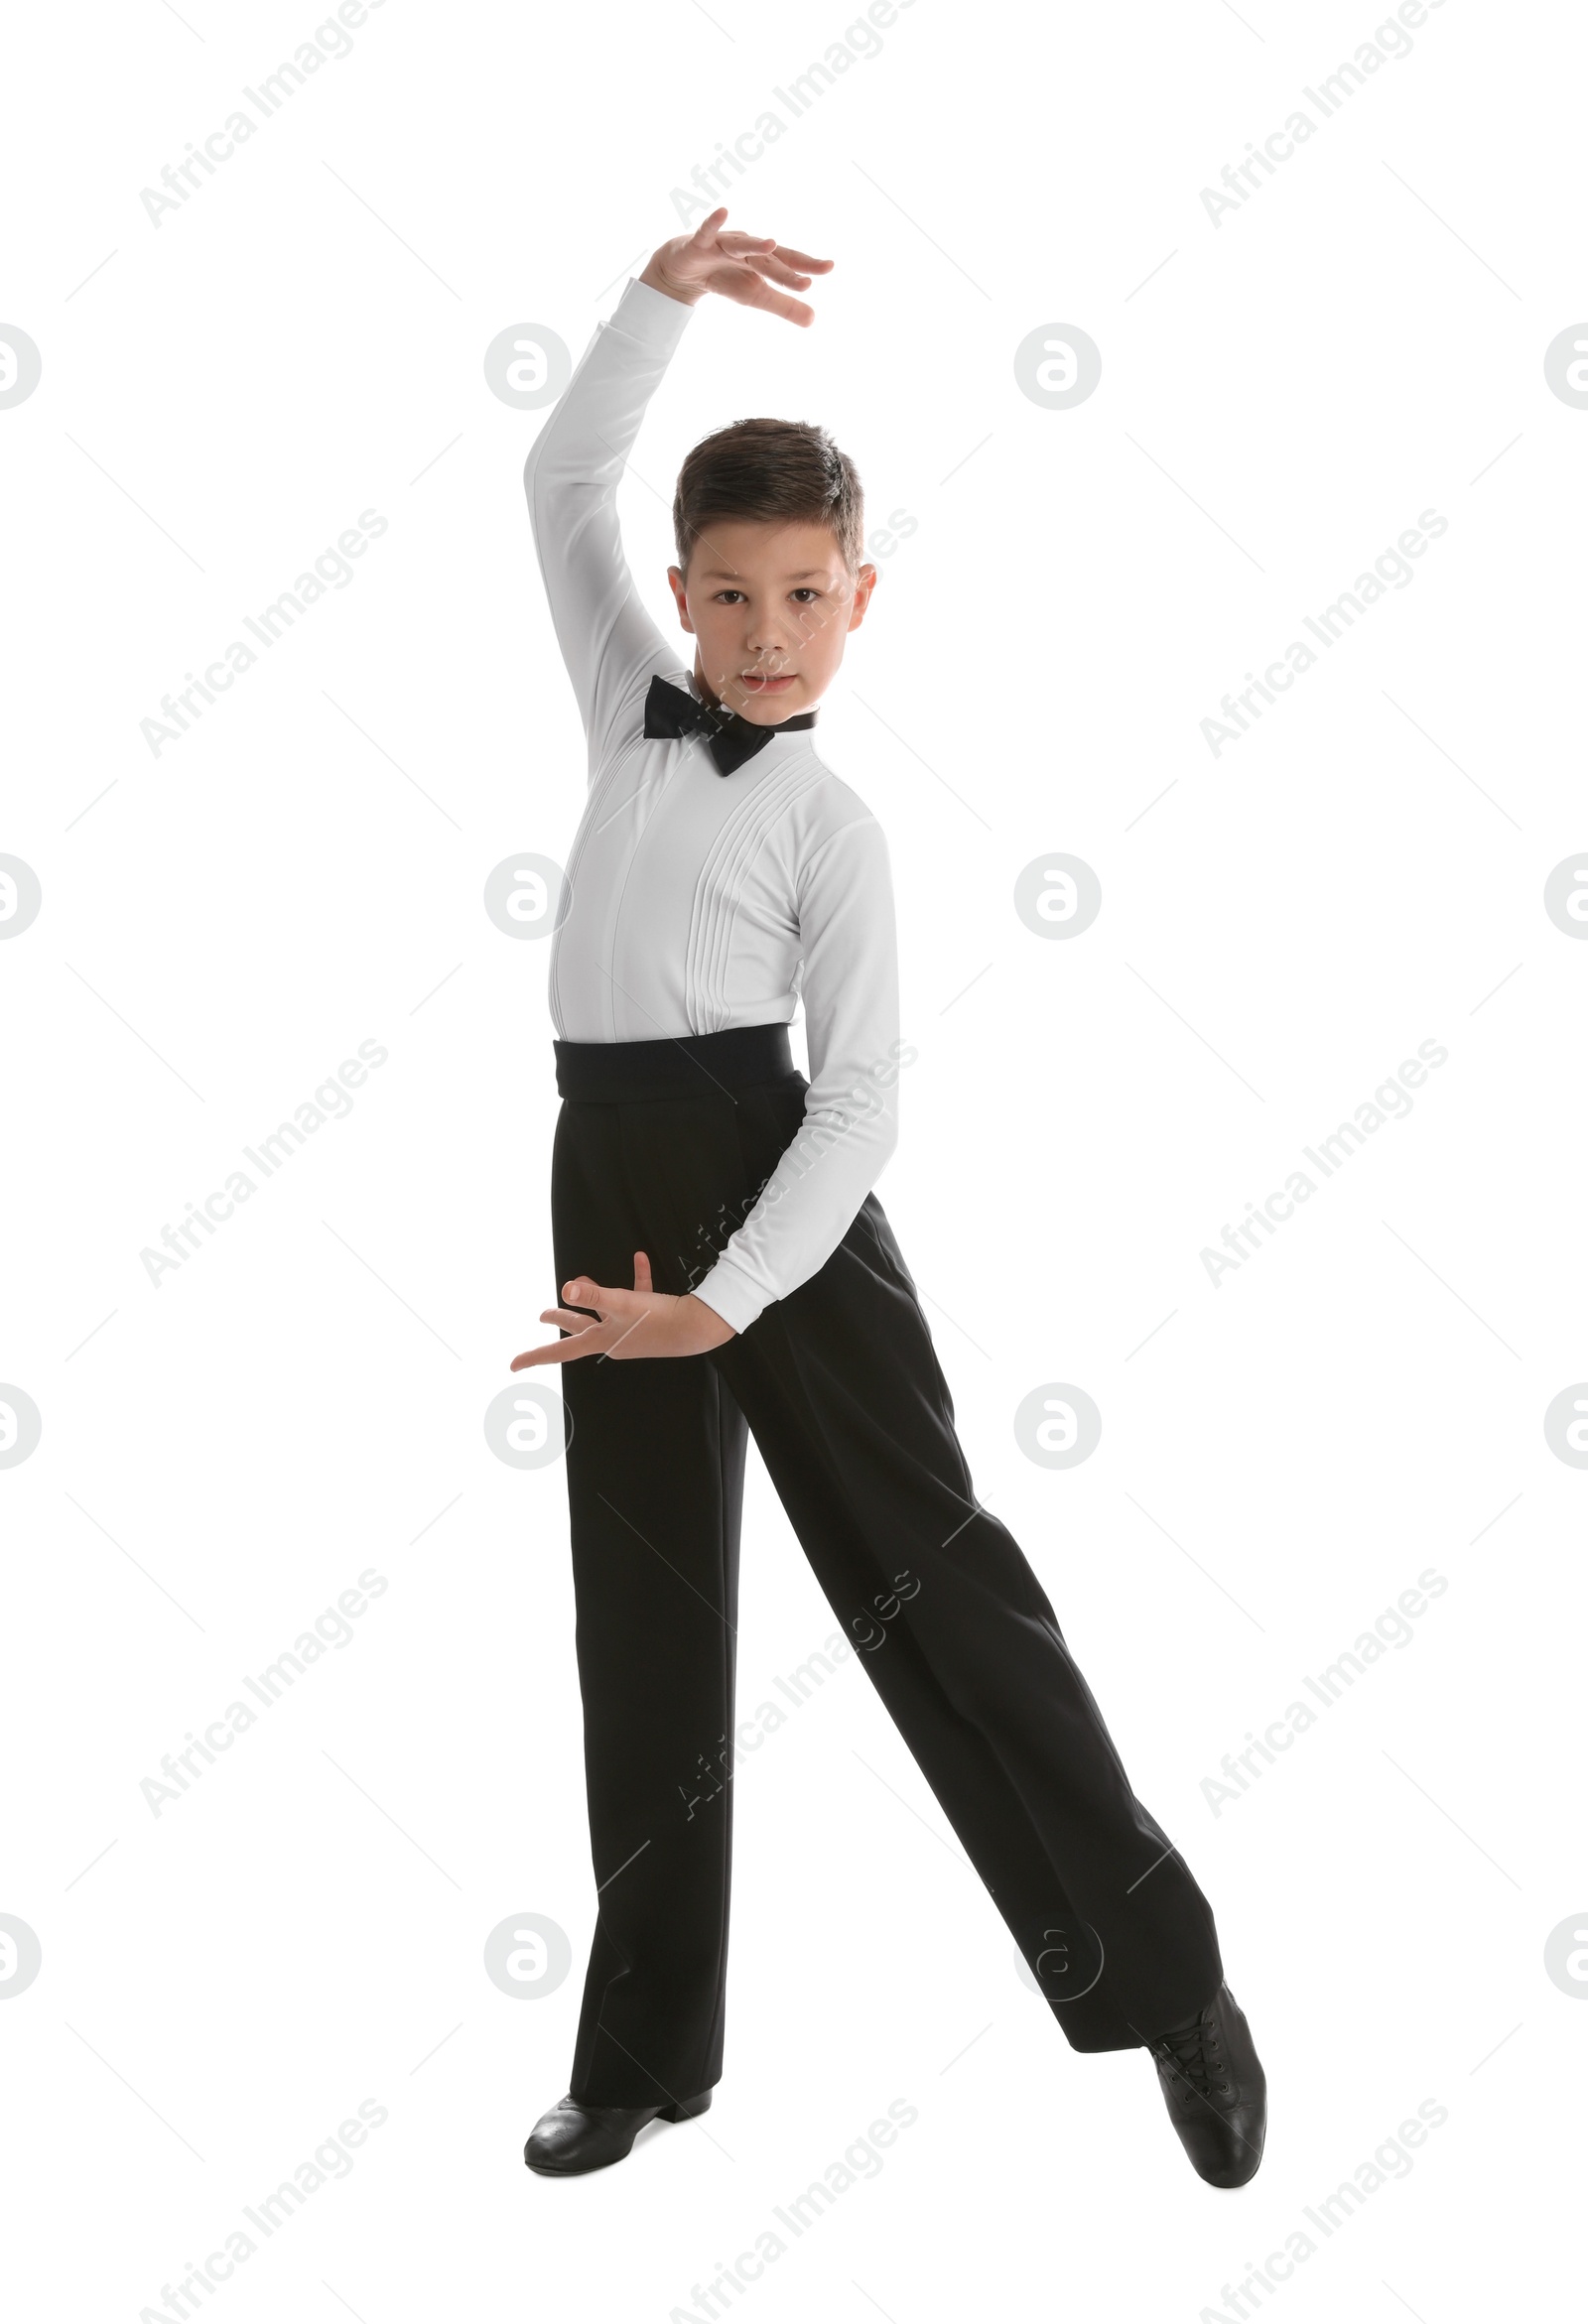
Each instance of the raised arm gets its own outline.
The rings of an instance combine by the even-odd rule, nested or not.
[[[595,334],[528,455],[524,477],[535,543],[559,644],[577,698],[595,768],[619,713],[655,673],[678,662],[640,600],[624,558],[615,502],[616,487],[650,401],[699,299],[712,292],[766,309],[798,323],[809,323],[813,311],[779,287],[808,288],[809,273],[829,265],[783,249],[773,238],[723,231],[726,209],[719,209],[692,234],[663,244]]]
[[[641,603],[624,556],[615,501],[617,484],[647,407],[690,319],[691,307],[641,281],[629,281],[610,320],[600,323],[528,455],[524,477],[536,550],[558,641],[577,699],[595,770],[618,712],[649,676],[677,659]]]

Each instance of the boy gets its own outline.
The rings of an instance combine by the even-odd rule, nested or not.
[[[699,299],[711,291],[807,326],[814,313],[795,296],[833,263],[726,228],[722,209],[658,250],[596,334],[528,457],[525,485],[551,611],[589,738],[590,784],[549,968],[560,1106],[551,1174],[560,1337],[511,1365],[561,1362],[572,1429],[567,1458],[588,1794],[598,1910],[568,2095],[534,2126],[524,2159],[544,2175],[579,2174],[622,2159],[642,2126],[704,2113],[722,2069],[732,1794],[698,1771],[732,1754],[738,1533],[748,1431],[830,1603],[1076,2049],[1148,2048],[1190,2161],[1212,2185],[1245,2184],[1261,2156],[1266,2091],[1248,2025],[1225,1984],[1211,1911],[1177,1853],[1137,1799],[1037,1579],[1006,1529],[978,1505],[916,1288],[871,1186],[895,1145],[899,1042],[896,945],[887,845],[865,804],[821,761],[810,730],[877,578],[862,558],[860,478],[824,431],[801,424],[746,420],[698,444],[678,478],[671,590],[695,660],[686,673],[641,606],[622,556],[614,490],[651,396]],[[793,1069],[786,1028],[803,1000],[810,1081]]]

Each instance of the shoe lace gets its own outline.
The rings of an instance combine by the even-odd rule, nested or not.
[[[1210,2102],[1215,2095],[1234,2097],[1234,2087],[1220,2047],[1220,2038],[1210,2010],[1203,2013],[1186,2025],[1164,2034],[1154,2045],[1155,2055],[1198,2096]]]

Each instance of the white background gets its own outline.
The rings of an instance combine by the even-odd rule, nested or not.
[[[543,944],[510,942],[481,908],[485,876],[515,849],[563,858],[582,804],[583,747],[535,573],[519,471],[540,421],[489,394],[482,352],[510,324],[551,328],[575,353],[678,216],[669,197],[857,20],[673,0],[562,13],[394,0],[158,227],[139,196],[323,23],[307,7],[124,0],[13,24],[3,153],[10,263],[0,313],[43,350],[38,391],[0,416],[9,687],[0,845],[37,871],[44,909],[0,955],[9,1127],[0,1371],[44,1416],[39,1450],[0,1476],[8,1830],[0,1906],[38,1932],[42,1973],[0,2010],[3,2162],[19,2315],[134,2319],[209,2252],[366,2099],[387,2121],[203,2305],[225,2319],[707,2315],[692,2296],[897,2099],[919,2114],[883,2160],[732,2302],[756,2317],[1200,2316],[1428,2100],[1449,2120],[1263,2303],[1291,2319],[1547,2313],[1588,2015],[1544,1974],[1546,1937],[1585,1905],[1579,1759],[1584,1475],[1546,1446],[1544,1408],[1583,1375],[1583,946],[1545,916],[1545,876],[1583,846],[1581,537],[1588,417],[1548,391],[1543,349],[1581,317],[1581,21],[1565,7],[1447,5],[1217,227],[1199,197],[1376,29],[1368,6],[1203,1],[1079,12],[915,2],[735,186],[731,221],[835,256],[811,331],[709,304],[656,399],[621,498],[631,557],[662,616],[671,479],[698,435],[750,411],[825,420],[861,467],[871,524],[913,513],[823,716],[824,750],[887,827],[901,911],[904,1137],[879,1189],[932,1317],[979,1489],[1026,1547],[1146,1800],[1205,1884],[1270,2078],[1269,2151],[1248,2190],[1217,2194],[1191,2174],[1141,2054],[1072,2054],[853,1659],[740,1771],[727,2072],[703,2124],[648,2130],[622,2167],[573,2184],[528,2175],[521,2141],[566,2085],[594,1902],[584,1811],[563,1475],[495,1460],[481,1418],[551,1292],[546,1178],[555,1109]],[[751,1465],[739,1686],[747,1713],[835,1627],[761,1471]],[[367,508],[389,520],[354,572],[157,760],[139,725]],[[156,1290],[139,1256],[367,1039],[390,1052],[356,1100]],[[1199,1255],[1427,1039],[1449,1060],[1305,1208],[1216,1290]],[[1198,727],[1428,508],[1449,530],[1256,727],[1214,759]],[[389,1585],[338,1649],[157,1817],[139,1787],[369,1567]],[[1316,1728],[1216,1816],[1202,1784],[1431,1566],[1449,1588]],[[1045,943],[1012,910],[1021,868],[1058,849],[1095,867],[1105,903],[1087,936]],[[508,1999],[483,1974],[487,1932],[528,1911],[569,1932],[574,1973],[541,2000]],[[1020,1399],[1058,1380],[1097,1398],[1103,1442],[1077,1470],[1038,1468],[1013,1439]],[[1041,324],[1078,324],[1103,350],[1099,391],[1058,413],[1019,392],[1013,349]]]

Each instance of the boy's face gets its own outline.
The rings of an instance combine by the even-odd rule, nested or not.
[[[868,563],[851,576],[832,529],[822,524],[721,520],[699,534],[686,570],[668,569],[682,627],[697,638],[696,676],[719,700],[756,725],[773,725],[817,706],[841,664],[847,634],[861,623],[877,575]]]

